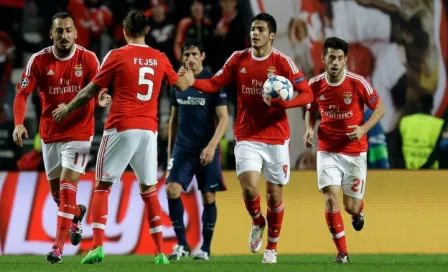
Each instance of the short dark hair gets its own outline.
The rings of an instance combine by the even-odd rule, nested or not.
[[[52,22],[51,27],[53,26],[55,20],[58,19],[64,19],[71,18],[75,26],[76,26],[75,20],[73,16],[67,12],[57,12],[59,13],[54,14],[52,18]]]
[[[267,13],[259,13],[252,19],[251,24],[255,21],[264,21],[267,23],[269,31],[269,33],[276,33],[277,31],[277,26],[275,18],[271,15]]]
[[[124,28],[128,30],[131,37],[138,37],[145,36],[146,34],[146,28],[148,25],[148,21],[144,13],[140,11],[132,11],[127,14],[127,15],[123,20],[123,24]]]
[[[343,51],[345,56],[347,56],[348,52],[348,44],[346,41],[336,37],[330,37],[326,39],[323,46],[324,54],[326,54],[328,50],[328,48],[337,49],[339,49]]]
[[[201,41],[194,39],[189,39],[185,41],[182,46],[182,52],[183,52],[188,49],[192,47],[197,47],[200,52],[201,53],[205,52],[204,46],[203,45]]]

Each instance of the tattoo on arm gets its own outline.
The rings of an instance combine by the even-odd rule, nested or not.
[[[87,85],[87,86],[82,89],[72,101],[68,104],[68,108],[70,112],[88,103],[94,96],[98,94],[102,87],[91,82]]]

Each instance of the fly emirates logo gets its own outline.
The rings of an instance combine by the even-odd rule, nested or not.
[[[340,111],[340,107],[336,105],[330,105],[328,109],[329,110],[323,109],[321,109],[321,115],[334,119],[342,120],[351,119],[353,116],[353,111]]]
[[[60,86],[49,86],[49,94],[54,95],[58,95],[68,93],[77,93],[82,89],[81,86],[82,85],[71,85],[69,79],[60,79],[59,82]]]
[[[251,86],[242,85],[242,92],[243,94],[256,95],[262,95],[263,83],[263,82],[253,79],[252,78]]]

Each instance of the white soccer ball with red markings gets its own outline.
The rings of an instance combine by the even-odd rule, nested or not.
[[[269,96],[272,98],[279,98],[283,100],[290,101],[293,97],[293,86],[291,82],[286,78],[282,76],[276,75],[272,75],[274,76],[269,76],[268,78],[263,85],[263,95]]]

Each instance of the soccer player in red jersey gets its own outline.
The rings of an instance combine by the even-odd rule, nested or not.
[[[42,145],[43,158],[47,177],[53,198],[59,207],[58,214],[56,239],[52,250],[47,256],[47,262],[52,263],[60,263],[65,242],[69,233],[72,244],[77,245],[81,238],[81,222],[86,211],[86,206],[76,204],[77,183],[89,160],[89,154],[94,131],[94,117],[93,113],[95,104],[93,100],[61,123],[56,123],[52,117],[52,111],[57,108],[60,103],[66,103],[72,100],[82,88],[88,84],[95,76],[99,69],[99,62],[95,54],[75,44],[77,33],[73,18],[68,13],[62,12],[54,15],[50,35],[53,42],[53,46],[48,47],[39,52],[32,55],[23,74],[20,82],[17,86],[18,90],[14,103],[14,113],[15,129],[13,133],[14,142],[18,145],[23,147],[23,137],[28,138],[28,133],[23,123],[26,109],[26,103],[28,95],[33,92],[36,86],[39,88],[42,105],[42,113],[39,129]],[[107,106],[110,101],[110,96],[101,92],[98,104],[103,107]]]
[[[97,159],[96,178],[96,185],[92,202],[93,248],[80,263],[87,264],[101,262],[104,258],[103,241],[108,212],[108,197],[113,183],[119,182],[122,174],[129,163],[133,169],[140,184],[141,196],[146,208],[149,230],[156,246],[156,254],[155,263],[160,264],[170,264],[167,258],[162,252],[163,241],[162,230],[162,214],[156,190],[157,178],[157,134],[158,128],[157,107],[158,99],[163,79],[167,79],[168,83],[182,90],[186,89],[194,82],[194,75],[190,70],[185,76],[179,77],[164,54],[150,47],[145,44],[145,36],[149,31],[148,22],[143,12],[131,11],[123,21],[123,32],[127,42],[126,46],[112,50],[105,56],[99,72],[95,79],[79,92],[75,99],[67,105],[63,104],[52,113],[55,120],[61,122],[65,117],[70,118],[76,115],[66,115],[87,103],[103,88],[113,81],[115,88],[110,112],[106,124]]]
[[[305,77],[298,69],[291,58],[273,48],[272,44],[276,34],[276,21],[270,14],[262,13],[253,18],[250,32],[252,47],[246,50],[234,52],[219,71],[210,79],[196,79],[193,87],[204,92],[216,92],[222,87],[236,80],[237,90],[237,117],[234,127],[234,132],[237,142],[235,147],[236,167],[236,172],[242,188],[245,205],[248,212],[252,218],[251,230],[249,240],[249,248],[254,253],[258,252],[262,245],[262,236],[266,223],[261,211],[259,191],[260,174],[262,170],[266,181],[268,211],[267,209],[268,241],[262,263],[276,263],[277,257],[277,245],[282,224],[284,211],[282,202],[283,186],[289,182],[290,170],[289,147],[290,132],[286,112],[287,108],[303,106],[312,101],[312,94]],[[290,80],[299,95],[290,101],[285,101],[277,99],[262,98],[262,86],[270,74],[275,74],[284,76]],[[181,68],[180,75],[184,72]]]
[[[366,190],[367,160],[366,155],[368,147],[367,132],[378,123],[385,113],[385,108],[377,92],[363,77],[346,70],[345,66],[347,59],[348,45],[345,41],[335,37],[326,38],[323,48],[322,60],[325,64],[325,72],[311,79],[309,83],[314,95],[314,101],[308,105],[305,117],[306,131],[303,141],[308,148],[312,146],[313,131],[316,121],[317,110],[320,109],[321,121],[317,134],[318,138],[317,166],[319,190],[323,193],[325,204],[325,213],[326,221],[338,251],[335,263],[349,263],[343,222],[339,207],[339,194],[341,186],[343,193],[343,201],[345,209],[352,217],[352,225],[356,231],[360,231],[364,225],[364,217],[363,212],[364,204],[362,200]],[[374,110],[371,116],[364,124],[363,119],[364,105]]]

